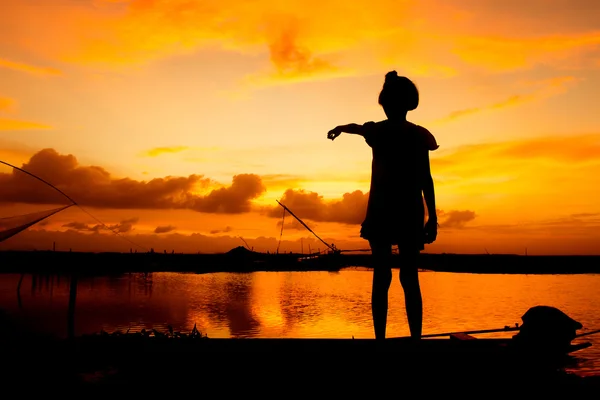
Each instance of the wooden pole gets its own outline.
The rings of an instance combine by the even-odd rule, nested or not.
[[[287,207],[277,200],[275,201],[281,206],[289,213],[308,230],[318,239],[330,249],[330,250],[335,251],[335,247],[329,244],[322,239],[309,227]]]
[[[600,333],[600,329],[596,330],[579,334],[575,336],[576,338],[590,335]]]
[[[461,333],[466,334],[478,334],[489,333],[504,332],[517,331],[521,329],[518,326],[512,327],[505,326],[504,328],[492,329],[484,330],[462,331],[450,332],[435,334],[422,335],[421,338],[426,338],[441,337],[448,336]],[[392,339],[407,339],[411,336],[407,336],[403,337],[389,338]]]

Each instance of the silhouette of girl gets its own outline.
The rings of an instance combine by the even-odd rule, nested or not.
[[[378,122],[368,122],[362,125],[352,124],[338,126],[327,133],[327,137],[333,141],[343,132],[363,136],[366,142],[373,150],[371,183],[366,216],[361,229],[361,237],[369,241],[373,258],[372,312],[376,339],[385,339],[388,303],[388,292],[392,279],[391,265],[392,245],[398,245],[400,255],[400,280],[405,296],[405,304],[410,331],[412,338],[420,338],[422,333],[422,301],[418,275],[418,257],[425,244],[433,243],[437,236],[437,220],[433,180],[430,171],[429,152],[438,148],[435,138],[427,129],[406,120],[406,113],[417,108],[419,101],[419,93],[413,82],[405,77],[399,77],[395,70],[386,74],[384,84],[379,96],[379,101],[388,119]],[[426,223],[423,196],[428,210],[428,218]]]

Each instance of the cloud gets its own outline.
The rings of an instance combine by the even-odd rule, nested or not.
[[[481,107],[476,107],[458,110],[453,111],[446,116],[438,120],[434,121],[436,123],[453,121],[455,119],[470,115],[481,112],[481,111],[499,109],[520,104],[526,101],[531,98],[530,96],[514,95],[507,98],[496,103]]]
[[[107,232],[100,232],[96,234],[73,230],[58,231],[41,229],[26,230],[0,243],[0,249],[41,250],[52,248],[52,243],[56,242],[58,251],[71,248],[75,251],[91,251],[95,252],[112,251],[129,252],[132,247],[138,251],[149,251],[152,247],[156,252],[170,251],[189,253],[219,253],[226,252],[243,244],[238,236],[220,235],[206,235],[198,233],[184,234],[171,231],[166,233],[133,234],[127,237],[130,241],[124,239],[124,237]],[[279,237],[267,236],[261,236],[252,238],[243,238],[254,251],[275,252],[279,243]],[[342,240],[335,240],[339,248],[348,249],[361,249],[365,247],[365,240]],[[300,240],[283,239],[279,248],[281,252],[300,251],[301,247]],[[324,249],[324,245],[315,238],[311,237],[303,237],[303,245],[306,250],[310,246],[312,250]],[[335,241],[331,237],[323,237],[329,242]],[[132,242],[137,244],[142,247],[132,246]]]
[[[284,174],[262,174],[261,177],[262,181],[271,189],[281,188],[286,189],[292,187],[297,187],[301,183],[307,181],[306,177],[298,176],[300,175]]]
[[[299,33],[296,19],[287,23],[280,29],[278,29],[274,36],[270,41],[269,46],[270,59],[276,68],[279,76],[286,76],[290,74],[307,75],[334,70],[337,69],[328,62],[313,55],[310,50],[304,47],[299,44]]]
[[[177,54],[191,54],[203,49],[229,51],[253,57],[262,56],[271,68],[248,72],[254,83],[265,84],[329,78],[351,74],[371,74],[391,65],[401,65],[412,74],[448,76],[466,65],[493,71],[512,70],[542,64],[562,68],[580,64],[586,54],[595,52],[600,39],[597,26],[598,9],[583,0],[568,4],[563,0],[533,1],[526,5],[492,0],[472,1],[425,0],[417,2],[374,0],[367,2],[341,2],[337,0],[256,0],[251,2],[238,0],[206,1],[176,0],[108,0],[54,1],[51,8],[41,0],[32,0],[27,2],[9,2],[6,13],[0,16],[0,25],[9,45],[48,57],[81,64],[98,64],[122,66],[141,63]],[[46,38],[42,44],[38,37]]]
[[[292,217],[288,215],[287,216],[285,224],[282,220],[281,220],[277,222],[277,227],[281,227],[283,224],[283,229],[286,230],[290,229],[293,230],[306,231],[306,227],[305,227],[298,221]],[[313,225],[312,224],[311,229],[317,229],[318,225]],[[287,219],[291,218],[291,221],[287,220]]]
[[[301,190],[287,189],[280,201],[293,212],[299,218],[303,220],[307,219],[319,222],[335,222],[347,224],[359,224],[363,222],[365,215],[368,198],[368,194],[358,190],[351,193],[345,193],[341,200],[329,201],[324,200],[318,193]],[[268,216],[275,218],[281,218],[282,214],[282,210],[280,206],[268,207],[266,212]]]
[[[475,212],[468,210],[454,210],[446,212],[445,211],[437,210],[438,218],[444,221],[440,223],[440,228],[463,228],[465,225],[467,223],[474,220],[476,216]]]
[[[4,68],[36,75],[62,75],[61,71],[57,69],[48,67],[41,67],[0,58],[0,68]]]
[[[145,156],[152,157],[156,157],[163,154],[177,153],[190,149],[186,146],[175,146],[173,147],[159,147],[151,149],[144,153]]]
[[[494,224],[538,218],[550,218],[559,210],[564,213],[597,212],[594,201],[600,196],[598,180],[600,176],[600,134],[574,134],[544,136],[462,146],[441,153],[431,160],[439,207],[443,208],[446,201],[450,199],[452,206],[459,205],[461,209],[476,210],[479,215],[478,222],[482,224]]]
[[[513,95],[501,100],[487,105],[457,110],[453,111],[446,116],[432,122],[435,124],[450,122],[460,118],[481,112],[502,109],[515,106],[529,102],[542,100],[565,92],[571,86],[579,80],[571,76],[561,76],[548,79],[531,82],[525,82],[523,85],[531,90],[527,93]],[[533,91],[529,88],[533,87]]]
[[[18,120],[0,118],[0,131],[6,131],[29,130],[37,130],[52,129],[52,127],[47,125],[34,122]]]
[[[270,60],[276,71],[270,72],[261,72],[247,77],[247,82],[258,84],[269,84],[277,81],[282,82],[304,81],[316,78],[321,79],[329,77],[339,77],[351,74],[352,70],[334,65],[325,59],[314,55],[309,48],[301,43],[299,23],[297,19],[288,17],[278,24],[279,29],[271,29],[270,34],[267,39]]]
[[[358,225],[364,222],[369,194],[358,190],[350,193],[345,193],[340,200],[326,200],[316,192],[288,189],[281,198],[281,203],[287,207],[299,218],[306,222],[308,220],[318,222],[333,222],[351,225]],[[472,221],[476,216],[475,212],[468,210],[459,210],[445,211],[437,209],[437,214],[441,228],[462,228],[468,222]],[[286,213],[284,229],[307,230],[292,216]],[[266,208],[266,214],[272,218],[280,218],[276,226],[281,227],[283,213],[281,206]],[[315,225],[309,225],[313,230]]]
[[[232,231],[234,229],[230,226],[226,226],[226,227],[222,229],[218,229],[212,230],[211,229],[210,234],[227,233]]]
[[[88,16],[94,24],[86,26],[94,30],[104,27],[106,32],[96,43],[84,43],[82,50],[87,50],[88,57],[154,57],[165,53],[213,45],[218,42],[225,48],[246,52],[268,51],[272,62],[279,69],[288,69],[300,71],[311,71],[323,64],[319,57],[312,57],[309,47],[321,50],[345,47],[354,40],[376,30],[377,24],[382,22],[391,23],[392,18],[386,16],[387,8],[406,9],[395,2],[387,0],[378,2],[369,8],[341,4],[337,2],[315,0],[282,2],[271,0],[260,0],[250,3],[233,0],[209,3],[184,0],[134,0],[104,5],[105,13],[94,13]],[[362,12],[359,24],[351,23],[348,19]],[[315,14],[312,10],[320,6],[321,13]],[[349,18],[339,18],[340,13],[346,14]],[[320,46],[316,41],[319,36],[322,40]]]
[[[251,174],[240,174],[233,177],[232,185],[228,187],[213,190],[207,195],[195,200],[193,208],[199,211],[217,213],[239,213],[251,211],[250,199],[258,198],[266,189],[259,176]]]
[[[87,231],[97,233],[102,230],[106,230],[119,233],[125,233],[129,232],[133,230],[133,225],[139,221],[138,218],[132,218],[120,222],[116,224],[112,225],[107,225],[105,226],[101,224],[89,225],[85,223],[81,222],[72,222],[64,224],[62,226],[73,230],[80,231]]]
[[[154,233],[157,234],[168,233],[173,231],[177,228],[176,227],[168,225],[169,226],[159,226],[155,228]]]
[[[91,227],[87,224],[80,222],[71,222],[63,225],[61,226],[65,227],[79,231],[88,231],[93,230],[91,231],[95,231],[97,230],[92,227]]]
[[[572,170],[590,164],[598,164],[600,151],[600,134],[571,134],[565,135],[541,136],[500,142],[482,143],[461,146],[431,159],[432,171],[436,180],[444,181],[453,177],[457,179],[476,179],[484,177],[491,178],[499,174],[505,176],[516,170],[521,174],[532,172],[543,169],[549,166],[554,169],[554,175],[560,172],[568,173]],[[551,178],[553,174],[540,173],[538,179],[546,177]],[[555,169],[557,164],[561,166],[560,170]],[[527,165],[535,169],[527,169]],[[551,164],[539,163],[545,161]]]
[[[600,213],[577,213],[571,215],[571,218],[584,218],[599,217],[600,215]]]
[[[587,219],[585,225],[578,222],[569,222],[565,226],[561,222],[565,217],[546,221],[534,221],[524,224],[484,225],[466,226],[462,229],[455,230],[450,234],[440,234],[437,241],[425,250],[429,252],[483,253],[485,248],[494,253],[518,252],[522,255],[526,246],[529,254],[598,254],[598,241],[600,229],[600,220]],[[0,249],[39,250],[48,250],[52,248],[52,243],[56,242],[57,250],[90,251],[94,252],[109,251],[129,252],[133,244],[120,236],[105,232],[91,235],[86,232],[79,232],[74,230],[56,231],[41,229],[28,229],[0,243]],[[224,235],[183,234],[171,232],[167,234],[133,234],[127,238],[141,246],[137,251],[147,251],[151,248],[160,253],[164,251],[180,253],[213,253],[226,252],[241,245],[239,237]],[[278,248],[279,234],[271,236],[245,237],[248,245],[256,251],[273,252]],[[345,239],[336,234],[322,236],[325,241],[330,243],[334,242],[338,248],[346,250],[369,248],[364,239],[352,238]],[[301,246],[300,238],[291,240],[283,238],[279,252],[300,251]],[[312,250],[324,249],[324,245],[315,238],[308,234],[302,236],[304,250],[310,246]],[[544,222],[554,222],[556,225],[543,225]]]
[[[132,218],[120,222],[119,224],[113,225],[109,225],[108,228],[113,231],[116,231],[120,233],[125,233],[130,231],[133,229],[133,225],[139,221],[139,219],[137,218]]]
[[[200,175],[191,175],[187,177],[172,177],[158,178],[147,181],[138,181],[128,178],[114,178],[104,168],[97,166],[80,166],[74,155],[61,155],[52,149],[45,149],[34,154],[28,162],[23,165],[23,169],[44,179],[66,193],[79,204],[101,208],[140,209],[189,209],[201,212],[233,214],[251,211],[251,201],[261,195],[266,189],[259,176],[252,174],[240,174],[233,176],[231,185],[210,189],[211,180]],[[0,201],[45,204],[64,204],[66,200],[59,194],[46,185],[17,170],[0,175]],[[202,189],[208,192],[202,195],[196,192]]]
[[[600,134],[585,135],[553,136],[528,139],[520,141],[509,142],[505,144],[497,146],[496,153],[498,157],[517,159],[545,159],[563,163],[581,163],[599,161],[598,157],[600,154]]]
[[[52,129],[52,127],[45,124],[29,121],[22,120],[11,118],[0,118],[0,131],[13,131],[49,129]],[[15,112],[17,108],[17,101],[11,98],[4,97],[0,97],[0,114],[11,114]]]

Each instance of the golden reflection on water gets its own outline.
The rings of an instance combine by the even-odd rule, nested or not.
[[[194,325],[210,337],[294,337],[373,338],[370,306],[371,270],[356,268],[335,273],[325,272],[276,272],[193,274],[165,273],[141,274],[126,274],[116,277],[85,278],[79,280],[75,320],[76,335],[101,331],[155,329],[165,332],[169,324],[177,331],[190,331]],[[600,285],[600,275],[501,275],[422,272],[420,276],[424,302],[424,334],[452,331],[499,328],[521,322],[521,316],[533,305],[555,306],[583,324],[585,329],[600,329],[600,295],[597,289]],[[1,275],[0,280],[0,306],[19,326],[53,333],[62,336],[66,336],[69,278],[56,276],[38,277],[26,276],[22,282],[19,299],[15,294],[20,275]],[[396,273],[390,293],[388,324],[388,337],[409,335],[402,291]],[[580,351],[577,355],[589,359],[580,369],[600,373],[600,336],[592,335],[585,339],[594,343],[592,348]],[[510,332],[496,335],[507,336]]]

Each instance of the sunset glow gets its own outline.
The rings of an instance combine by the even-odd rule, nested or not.
[[[600,121],[596,112],[600,87],[600,2],[593,0],[501,1],[381,0],[361,1],[189,0],[0,0],[0,159],[38,175],[67,193],[95,218],[74,206],[1,243],[0,249],[56,249],[79,251],[128,251],[133,248],[188,252],[221,252],[248,243],[257,250],[274,252],[281,237],[284,251],[323,250],[324,245],[287,214],[281,234],[282,210],[274,200],[283,202],[327,241],[342,249],[365,249],[369,244],[358,236],[369,191],[371,152],[361,137],[346,135],[328,142],[326,132],[337,125],[386,119],[376,100],[386,72],[393,70],[414,80],[420,90],[421,104],[407,119],[429,129],[441,147],[430,155],[441,228],[436,242],[426,246],[425,252],[549,254],[600,254]],[[0,166],[0,219],[52,208],[68,202],[52,189],[8,167]],[[265,319],[283,319],[274,306],[262,310]],[[99,220],[120,234],[116,235],[100,226]]]

